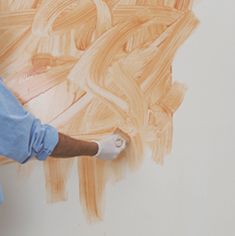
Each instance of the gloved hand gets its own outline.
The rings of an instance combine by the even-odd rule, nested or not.
[[[127,141],[121,137],[122,136],[116,134],[112,134],[112,135],[105,136],[104,138],[99,141],[93,141],[96,142],[98,145],[98,151],[96,155],[94,156],[97,157],[98,159],[105,160],[113,160],[125,149],[127,145]]]

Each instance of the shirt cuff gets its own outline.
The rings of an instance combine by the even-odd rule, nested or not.
[[[44,125],[46,129],[45,132],[44,142],[44,146],[42,150],[41,150],[36,154],[36,158],[39,160],[45,160],[53,151],[58,142],[59,138],[58,131],[53,127],[49,125]]]

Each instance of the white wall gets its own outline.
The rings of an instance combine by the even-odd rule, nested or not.
[[[101,223],[90,225],[86,222],[78,201],[78,194],[74,187],[77,183],[77,177],[74,170],[69,187],[69,201],[57,204],[49,205],[45,203],[44,181],[42,177],[42,167],[39,163],[30,178],[19,178],[15,166],[8,166],[0,167],[0,177],[5,193],[5,202],[0,208],[0,236],[49,236],[53,235],[62,236],[66,235],[73,236],[77,235],[88,236],[125,236],[129,235],[142,236],[146,235],[155,236],[226,236],[235,235],[235,153],[233,144],[235,139],[235,107],[233,101],[235,97],[235,11],[235,2],[231,0],[200,0],[195,6],[195,11],[201,22],[199,27],[179,51],[174,64],[174,79],[185,82],[188,86],[188,91],[184,103],[175,115],[174,143],[172,154],[167,158],[163,167],[155,165],[151,160],[147,160],[141,169],[135,173],[131,173],[123,181],[107,187],[105,219]]]

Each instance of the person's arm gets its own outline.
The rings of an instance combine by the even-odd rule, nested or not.
[[[98,144],[95,142],[91,142],[80,140],[75,139],[71,137],[61,133],[59,133],[59,140],[53,151],[50,156],[55,157],[63,157],[61,158],[80,156],[94,156],[98,151]]]
[[[73,138],[61,133],[59,133],[59,141],[50,155],[50,156],[58,158],[68,158],[78,156],[94,156],[99,159],[104,160],[112,160],[118,157],[119,154],[125,149],[127,145],[127,141],[125,140],[120,136],[116,134],[108,135],[104,136],[101,140],[97,141],[90,142],[76,139]]]
[[[88,141],[77,140],[63,134],[58,133],[57,129],[47,124],[42,124],[41,121],[25,110],[16,98],[4,85],[0,78],[0,155],[2,155],[23,164],[34,156],[39,160],[45,160],[48,156],[59,157],[69,157],[89,155],[104,160],[114,160],[126,146],[126,141],[117,135],[108,135],[97,142],[86,142]],[[122,145],[119,145],[121,140]]]

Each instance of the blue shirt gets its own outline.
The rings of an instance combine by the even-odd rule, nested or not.
[[[51,154],[55,147],[58,142],[58,131],[53,127],[47,124],[42,124],[39,119],[35,118],[33,115],[26,111],[16,98],[4,85],[0,77],[0,155],[4,156],[8,158],[16,161],[23,164],[23,163],[27,162],[30,158],[35,157],[39,160],[44,160]],[[0,185],[0,203],[3,197]]]

